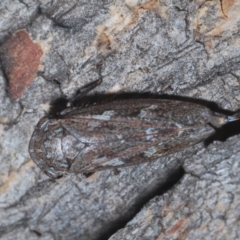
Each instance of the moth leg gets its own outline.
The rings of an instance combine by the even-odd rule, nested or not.
[[[72,106],[74,102],[79,100],[89,92],[98,86],[102,83],[102,77],[101,72],[102,68],[102,64],[98,64],[97,67],[98,72],[99,76],[100,77],[96,80],[84,86],[79,89],[77,95],[70,100],[67,104],[67,107],[71,107]]]

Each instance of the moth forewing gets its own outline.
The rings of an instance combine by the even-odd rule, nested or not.
[[[157,99],[129,99],[125,100],[113,101],[80,108],[67,109],[60,113],[60,119],[52,119],[44,117],[37,125],[30,141],[29,148],[29,152],[32,158],[41,169],[51,177],[55,178],[61,175],[65,172],[91,172],[111,168],[122,167],[143,162],[156,160],[167,154],[173,153],[197,143],[201,141],[213,133],[215,129],[209,125],[219,126],[225,123],[226,116],[216,115],[206,107],[198,104],[181,101]]]

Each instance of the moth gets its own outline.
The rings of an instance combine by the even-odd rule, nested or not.
[[[102,78],[82,88],[80,94],[70,102],[65,110],[61,111],[58,117],[51,117],[45,116],[39,121],[32,135],[29,145],[29,152],[32,159],[45,174],[52,178],[58,178],[67,173],[88,173],[111,168],[117,168],[145,162],[157,160],[163,156],[173,153],[198,143],[202,141],[214,133],[215,129],[227,123],[238,119],[237,115],[229,116],[211,111],[209,108],[196,103],[166,99],[151,99],[147,98],[115,100],[107,102],[79,107],[71,107],[73,101],[78,100],[84,95],[101,83]]]

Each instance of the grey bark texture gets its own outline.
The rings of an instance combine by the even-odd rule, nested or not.
[[[60,96],[73,97],[78,88],[98,78],[96,65],[102,61],[103,83],[91,93],[134,92],[149,92],[161,94],[171,94],[209,100],[228,110],[240,109],[240,1],[168,0],[122,0],[76,1],[65,0],[53,1],[47,0],[29,1],[1,0],[0,5],[0,43],[4,44],[10,34],[23,29],[28,33],[33,42],[38,43],[43,52],[38,73],[21,97],[13,101],[8,91],[9,80],[2,66],[0,74],[0,194],[0,239],[71,239],[86,240],[109,239],[113,240],[126,239],[240,239],[240,161],[240,136],[234,136],[223,142],[214,142],[206,148],[202,143],[153,162],[121,169],[117,175],[111,170],[97,172],[87,178],[79,174],[70,174],[58,180],[53,180],[43,174],[30,158],[28,151],[28,143],[34,128],[40,118],[46,114],[49,103]],[[179,179],[173,187],[168,187]]]

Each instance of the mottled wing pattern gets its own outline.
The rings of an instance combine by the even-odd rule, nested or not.
[[[178,101],[155,99],[134,99],[87,107],[87,108],[73,110],[65,113],[59,123],[65,131],[65,137],[69,135],[73,136],[80,143],[84,145],[78,152],[71,164],[69,171],[74,172],[86,172],[95,171],[107,168],[120,167],[158,159],[162,156],[178,151],[181,149],[197,143],[208,136],[214,130],[207,124],[212,115],[211,111],[207,108],[200,105]]]
[[[62,111],[60,119],[52,119],[45,117],[40,120],[34,131],[29,144],[29,152],[32,158],[41,169],[50,177],[57,178],[65,172],[91,172],[108,168],[121,167],[148,161],[153,161],[165,155],[178,151],[191,145],[195,144],[208,136],[214,131],[208,124],[211,120],[212,116],[212,112],[206,107],[192,103],[178,101],[155,99],[130,99],[101,104],[88,106],[84,108],[69,109]]]

